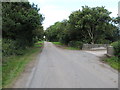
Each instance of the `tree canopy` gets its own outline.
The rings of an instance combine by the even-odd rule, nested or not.
[[[39,39],[42,39],[43,37],[44,32],[43,29],[42,22],[44,19],[43,15],[38,13],[40,9],[36,6],[38,5],[32,4],[32,5],[28,2],[3,2],[2,5],[3,6],[2,9],[2,21],[3,25],[2,23],[3,40],[3,44],[9,43],[10,44],[9,42],[15,43],[11,46],[14,46],[14,49],[26,48],[27,47],[33,46],[34,42]],[[2,51],[5,52],[5,50]]]
[[[118,33],[119,32],[117,26],[113,24],[113,20],[110,16],[111,12],[110,12],[104,7],[95,7],[91,8],[87,6],[82,6],[82,10],[78,10],[71,13],[69,17],[69,20],[61,21],[63,22],[58,22],[51,26],[46,30],[46,33],[48,37],[48,40],[53,41],[60,41],[67,44],[71,41],[80,41],[86,43],[109,43],[115,41],[117,39]],[[116,23],[120,22],[119,21],[119,18],[116,18]],[[57,40],[54,40],[55,39]]]

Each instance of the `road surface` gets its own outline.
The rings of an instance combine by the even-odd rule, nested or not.
[[[118,73],[107,65],[101,62],[100,63],[99,57],[98,57],[93,54],[88,53],[83,51],[73,50],[68,50],[59,48],[49,42],[45,42],[44,45],[43,51],[42,52],[39,56],[37,62],[35,66],[26,72],[17,80],[13,86],[13,88],[118,88]]]
[[[93,54],[99,57],[101,57],[105,56],[106,53],[107,55],[107,50],[96,50],[92,51],[88,50],[90,51],[84,51],[92,54]]]

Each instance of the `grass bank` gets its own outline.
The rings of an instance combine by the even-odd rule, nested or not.
[[[12,85],[12,81],[14,81],[14,79],[18,77],[23,71],[28,63],[33,60],[35,60],[37,56],[40,52],[41,51],[43,46],[43,42],[37,42],[34,47],[29,48],[25,50],[24,49],[24,54],[23,55],[15,56],[10,56],[5,58],[6,60],[4,61],[6,61],[2,66],[2,86],[3,88],[8,87],[11,83]]]
[[[110,57],[103,60],[105,62],[108,64],[113,68],[119,71],[120,71],[120,58],[119,58],[115,56],[111,57]]]
[[[64,45],[62,43],[58,42],[52,42],[53,44],[58,45]]]
[[[58,46],[59,47],[70,50],[81,50],[79,48],[73,47],[68,46],[63,44],[59,42],[51,42],[54,44]]]

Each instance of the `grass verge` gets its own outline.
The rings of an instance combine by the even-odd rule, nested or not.
[[[58,42],[52,42],[53,44],[58,45],[64,45],[62,43]]]
[[[68,47],[70,46],[66,47],[65,49],[74,50],[81,50],[79,48],[73,47]]]
[[[2,65],[0,63],[0,90],[2,89]]]
[[[104,61],[108,64],[113,68],[119,71],[120,71],[120,61],[118,57],[114,56],[113,57],[107,58],[102,61]]]
[[[24,71],[25,67],[30,61],[35,60],[38,54],[42,49],[43,44],[42,43],[44,42],[40,42],[36,43],[34,47],[29,48],[23,51],[25,52],[24,55],[14,56],[12,56],[4,58],[6,62],[2,65],[2,87],[4,88],[9,87],[10,83],[11,85],[13,80],[14,82],[15,77],[16,78]]]
[[[63,44],[59,42],[51,42],[54,44],[65,49],[72,50],[81,50],[79,48],[73,47],[68,46]]]

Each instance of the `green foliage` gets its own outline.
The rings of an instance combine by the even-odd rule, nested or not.
[[[58,42],[52,42],[53,44],[58,45],[64,45],[62,43]]]
[[[73,12],[69,17],[70,25],[71,35],[73,38],[73,32],[75,37],[76,35],[76,39],[88,40],[87,41],[87,43],[101,43],[100,39],[101,41],[101,39],[104,40],[109,40],[108,37],[112,37],[109,39],[113,38],[112,35],[113,35],[113,31],[117,30],[116,29],[112,24],[110,24],[111,21],[110,12],[103,7],[99,7],[91,8],[87,6],[84,7],[83,6],[81,12],[80,10],[78,11]],[[76,34],[75,32],[77,32]],[[103,41],[102,43],[104,43]]]
[[[115,55],[119,57],[120,59],[120,41],[118,41],[111,44],[114,48],[115,54]]]
[[[112,67],[115,69],[118,69],[116,70],[120,71],[120,65],[119,67],[120,63],[120,41],[117,41],[110,44],[114,47],[114,52],[115,56],[105,59],[105,63],[106,62]]]
[[[120,65],[119,67],[120,63],[120,58],[113,56],[113,57],[105,59],[104,61],[108,63],[109,65],[115,69],[119,70],[120,72]]]
[[[71,47],[69,46],[64,49],[73,50],[80,50],[80,48],[75,47]]]
[[[64,44],[77,47],[77,45],[82,45],[81,43],[89,43],[104,44],[108,44],[117,40],[119,40],[119,31],[115,24],[112,23],[115,23],[112,18],[110,16],[111,12],[110,12],[104,7],[95,7],[91,8],[87,6],[83,6],[82,9],[83,10],[78,10],[71,13],[69,17],[69,20],[64,20],[61,22],[57,22],[53,25],[48,28],[45,33],[48,41],[58,41]],[[80,41],[80,43],[79,43],[76,41]],[[81,49],[81,46],[80,47]]]
[[[120,22],[120,16],[119,16],[115,18],[114,17],[113,21],[115,24],[119,24]]]
[[[56,22],[56,23],[48,28],[47,27],[46,34],[46,38],[50,41],[55,41],[53,42],[58,41],[59,41],[59,39],[61,36],[63,29],[63,24],[60,22]]]
[[[41,48],[43,45],[43,41],[39,41],[37,42],[36,42],[34,46],[38,48]]]
[[[43,14],[39,14],[39,10],[41,10],[36,6],[38,5],[32,4],[32,5],[27,2],[3,2],[2,5],[2,37],[3,35],[2,44],[2,79],[2,83],[3,87],[4,87],[13,81],[15,77],[16,77],[23,71],[25,66],[29,61],[33,59],[35,55],[33,55],[38,53],[40,49],[36,48],[37,46],[36,44],[34,48],[32,47],[36,41],[44,39],[43,38],[44,32],[42,25],[42,21],[44,20],[44,17],[41,15]],[[42,44],[38,44],[40,48],[42,45]],[[0,41],[1,43],[1,39]]]
[[[19,55],[13,55],[8,57],[4,57],[3,60],[3,61],[7,61],[5,62],[3,62],[2,67],[2,84],[3,88],[6,88],[9,84],[13,84],[12,83],[16,77],[20,75],[21,71],[22,73],[25,67],[31,60],[35,60],[37,55],[40,51],[41,50],[43,49],[39,49],[35,47],[30,47],[32,48],[28,48],[22,51],[25,53],[22,55],[17,56]],[[41,48],[43,45],[42,43],[42,45]]]
[[[43,22],[44,18],[41,14],[38,13],[40,9],[34,4],[29,4],[29,2],[3,2],[2,5],[3,6],[2,11],[2,19],[3,25],[2,23],[3,40],[3,47],[2,52],[3,50],[3,56],[15,55],[19,55],[23,54],[23,50],[34,45],[34,43],[38,41],[38,40],[42,40],[43,38],[44,33],[42,25],[42,20]]]
[[[79,50],[80,48],[79,49],[77,45],[77,47],[69,46],[66,45],[60,42],[52,42],[52,43],[65,49],[74,50]]]
[[[18,3],[16,2],[12,2],[6,3],[7,2],[3,3],[3,10],[2,8],[3,16],[3,38],[11,39],[17,41],[20,46],[20,47],[24,47],[33,45],[33,40],[34,36],[33,31],[37,29],[38,25],[42,25],[41,24],[40,20],[41,22],[43,19],[43,18],[41,14],[38,14],[38,10],[34,9],[36,8],[38,8],[34,5],[31,6],[29,3],[25,2]]]
[[[34,38],[34,42],[41,41],[43,40],[44,34],[43,26],[39,25],[37,29],[33,31]]]
[[[2,53],[3,57],[9,56],[12,55],[22,55],[23,53],[23,49],[19,47],[18,46],[16,42],[17,41],[15,41],[8,39],[3,39],[2,44]]]
[[[80,41],[70,41],[68,44],[68,46],[77,48],[82,49],[83,43]]]

